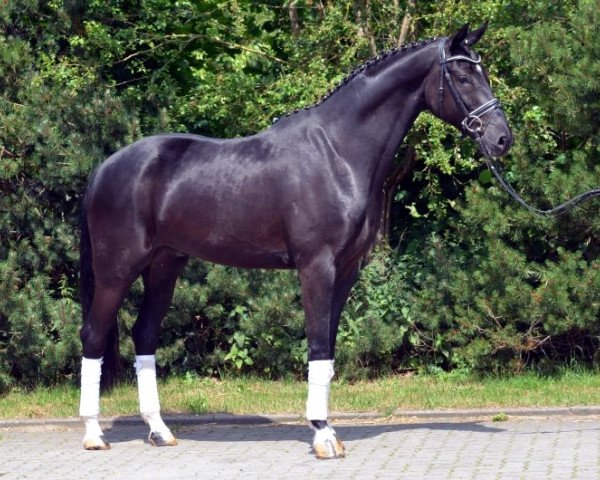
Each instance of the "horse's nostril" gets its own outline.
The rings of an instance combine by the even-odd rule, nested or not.
[[[498,142],[497,142],[499,146],[504,146],[506,143],[506,136],[501,136],[498,140]]]

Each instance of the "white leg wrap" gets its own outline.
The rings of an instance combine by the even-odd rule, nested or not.
[[[93,417],[97,418],[99,414],[99,406],[100,384],[102,358],[98,359],[90,359],[82,357],[81,376],[81,386],[80,407],[79,412],[81,417]]]
[[[136,355],[135,367],[137,376],[140,411],[142,413],[152,413],[160,411],[160,406],[157,387],[156,376],[155,355]]]
[[[136,355],[135,367],[137,376],[140,407],[141,416],[150,428],[148,439],[152,445],[159,446],[176,445],[177,441],[169,429],[162,420],[160,413],[160,407],[156,377],[156,364],[154,355]]]
[[[94,439],[98,437],[103,437],[103,431],[102,431],[98,421],[98,416],[94,417],[82,417],[85,426],[85,430],[84,441],[88,439]]]
[[[103,433],[98,421],[99,413],[99,405],[100,383],[102,359],[90,359],[82,357],[81,376],[81,388],[80,407],[79,411],[85,427],[85,432],[83,442],[84,448],[96,450],[100,449],[104,450],[111,447],[103,438]]]
[[[156,364],[154,355],[136,355],[135,367],[137,376],[140,411],[143,419],[149,425],[152,432],[170,432],[168,428],[164,423],[160,415],[160,407],[156,377]]]
[[[306,416],[308,420],[327,420],[327,412],[329,392],[331,380],[334,374],[333,360],[318,360],[316,361],[309,361],[308,384],[309,382],[308,393],[308,397],[306,407]]]

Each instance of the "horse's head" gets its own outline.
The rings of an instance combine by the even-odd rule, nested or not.
[[[487,27],[487,23],[478,29],[470,32],[466,23],[451,39],[441,38],[438,47],[439,58],[438,69],[433,69],[426,91],[426,100],[429,110],[443,120],[455,126],[465,134],[478,141],[483,152],[493,156],[501,156],[507,153],[513,142],[512,134],[506,118],[500,106],[500,102],[493,96],[486,73],[480,62],[480,56],[470,49],[480,39]]]

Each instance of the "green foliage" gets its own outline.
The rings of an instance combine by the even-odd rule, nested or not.
[[[556,127],[571,136],[584,137],[597,137],[593,140],[598,146],[598,126],[600,122],[600,34],[597,27],[600,22],[600,11],[595,0],[580,0],[578,8],[570,11],[565,18],[559,18],[536,25],[526,33],[515,32],[516,41],[514,44],[513,55],[515,62],[518,66],[515,71],[531,95],[537,99],[554,118]]]
[[[77,301],[78,236],[81,196],[90,173],[108,155],[139,137],[161,131],[188,131],[222,137],[245,135],[269,126],[273,118],[316,101],[354,68],[378,51],[396,46],[408,3],[379,1],[295,2],[297,26],[290,24],[290,2],[151,0],[136,2],[8,0],[0,10],[0,392],[14,385],[50,384],[76,378],[80,308]],[[418,162],[413,176],[399,187],[393,209],[391,246],[375,252],[352,293],[340,325],[336,369],[350,379],[401,369],[515,371],[533,363],[544,371],[573,360],[598,364],[598,260],[600,227],[597,203],[589,203],[557,219],[537,219],[511,201],[480,165],[473,142],[460,140],[452,128],[427,114],[420,116],[405,142],[415,149]],[[474,26],[487,19],[492,25],[478,48],[488,69],[495,94],[502,100],[518,140],[505,163],[506,178],[531,202],[544,208],[600,184],[599,150],[600,46],[597,2],[500,1],[462,2],[416,2],[406,42],[451,33],[467,20]],[[297,275],[293,272],[243,271],[191,261],[180,279],[171,310],[164,321],[158,358],[164,372],[197,372],[203,375],[250,373],[273,377],[304,374],[307,352]],[[137,283],[120,314],[123,359],[130,363],[134,352],[130,334],[141,295],[141,283]]]
[[[412,311],[408,289],[407,272],[400,263],[394,262],[394,255],[385,249],[380,249],[374,253],[368,266],[363,269],[361,276],[352,293],[342,318],[338,335],[336,365],[341,374],[349,378],[364,377],[389,371],[400,364],[409,364],[410,359],[404,357],[419,343],[419,337],[412,327]]]
[[[445,228],[425,240],[426,259],[410,257],[415,268],[421,268],[421,278],[416,283],[415,310],[420,313],[416,322],[440,329],[442,344],[450,354],[442,364],[446,369],[457,367],[489,371],[519,371],[529,363],[545,370],[575,359],[581,362],[597,364],[599,299],[597,293],[598,273],[598,203],[591,202],[555,219],[537,218],[518,206],[482,172],[466,189],[466,201],[458,204],[458,214],[450,224],[445,216]],[[597,92],[600,88],[596,74],[598,14],[593,2],[583,1],[561,16],[537,23],[534,28],[510,27],[505,34],[511,41],[510,60],[515,65],[513,82],[522,85],[513,100],[516,108],[510,118],[517,141],[505,167],[506,178],[534,205],[547,208],[599,184],[598,151]]]
[[[0,298],[0,388],[7,385],[9,379],[28,385],[51,382],[71,376],[80,351],[77,319],[80,315],[75,287],[78,258],[77,232],[80,200],[88,174],[107,154],[131,140],[127,137],[129,116],[125,111],[120,100],[87,71],[57,56],[60,49],[58,37],[44,36],[38,38],[27,30],[31,26],[16,14],[32,5],[18,3],[4,11],[2,27],[5,33],[1,38],[0,73],[3,84],[0,97],[0,210],[0,279],[2,294]],[[30,20],[36,21],[39,14],[47,22],[54,18],[54,34],[64,28],[63,17],[49,6],[41,11],[30,10]]]

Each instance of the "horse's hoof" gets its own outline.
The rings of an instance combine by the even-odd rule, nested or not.
[[[85,438],[83,442],[83,446],[85,450],[110,450],[111,446],[104,438],[104,436]]]
[[[313,451],[317,459],[326,459],[345,458],[345,448],[343,443],[332,428],[327,425],[326,427],[315,431],[315,436],[313,440]]]
[[[174,446],[178,444],[176,439],[170,432],[166,433],[160,432],[150,432],[148,439],[152,446],[158,447],[167,446]]]
[[[322,442],[316,443],[313,445],[314,453],[317,459],[330,459],[345,458],[345,448],[342,442],[335,435],[335,439],[328,439]]]

